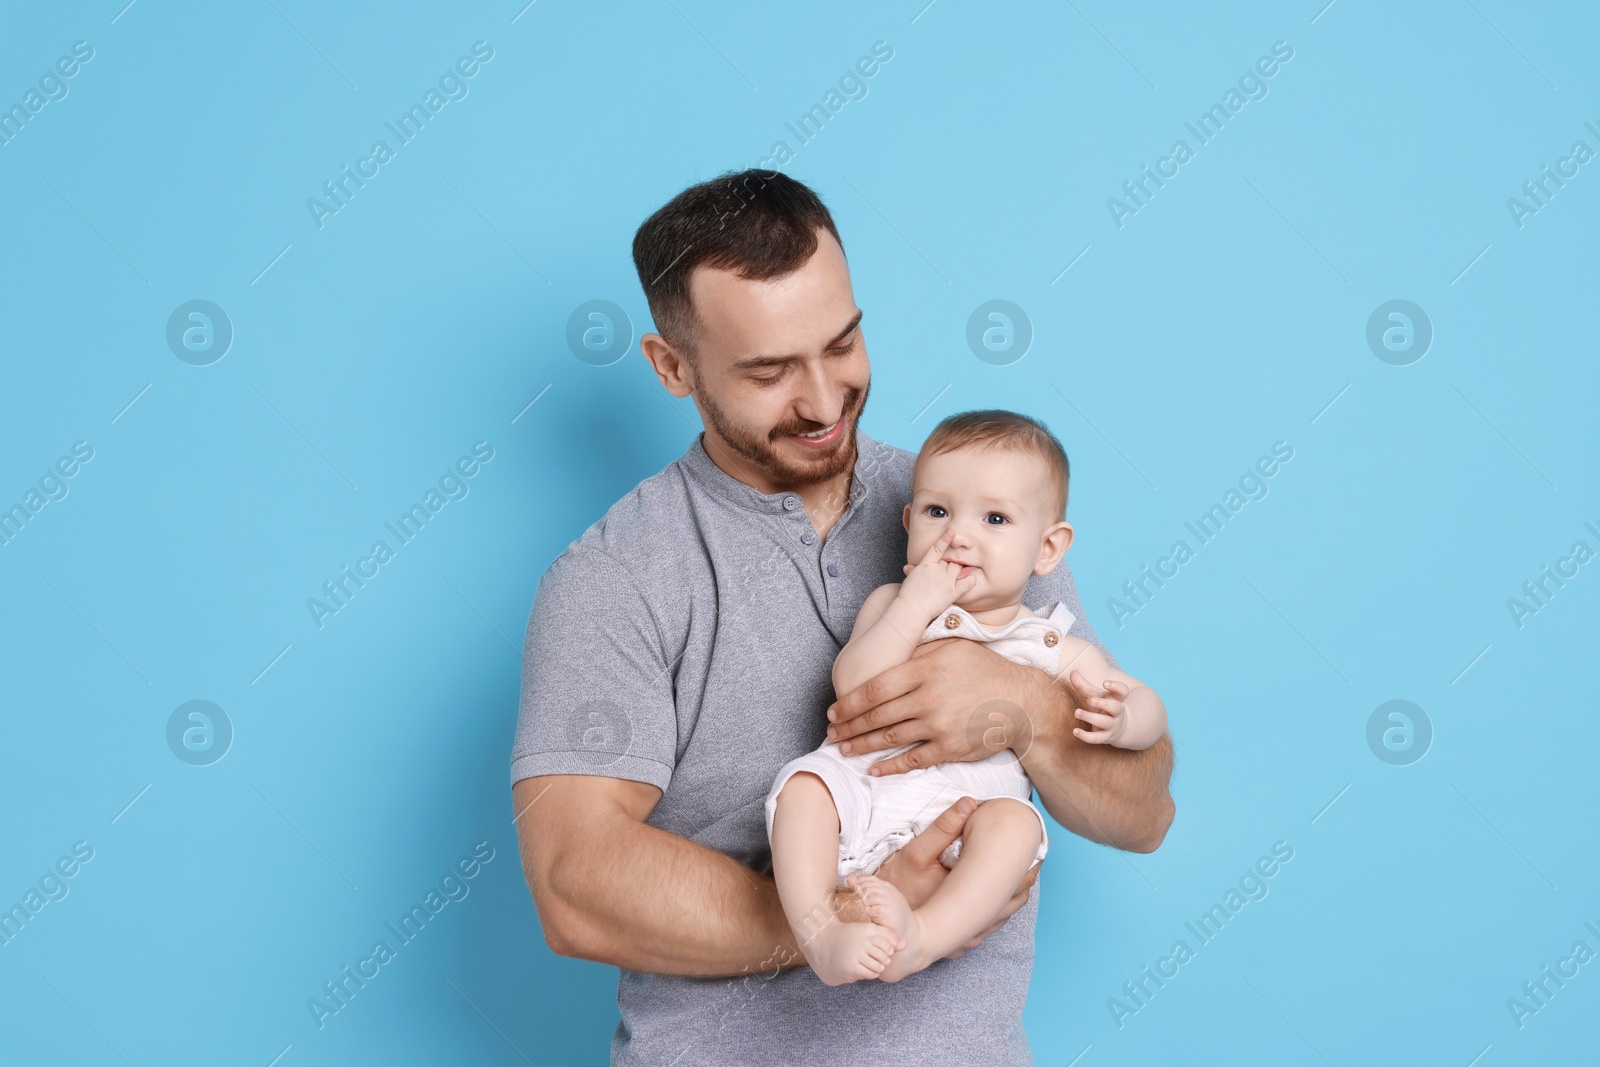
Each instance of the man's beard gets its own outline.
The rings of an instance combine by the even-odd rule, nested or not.
[[[840,419],[844,424],[839,442],[809,461],[792,460],[773,447],[780,438],[812,432],[825,428],[819,425],[780,425],[763,438],[740,427],[703,391],[695,395],[707,422],[738,455],[767,474],[776,483],[795,486],[818,484],[853,470],[857,454],[856,430],[859,417],[870,391],[870,378],[864,388],[847,390]]]

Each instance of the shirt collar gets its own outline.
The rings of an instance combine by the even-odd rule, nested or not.
[[[803,510],[803,503],[795,491],[765,494],[733,477],[715,463],[704,448],[703,431],[693,440],[682,461],[697,484],[719,498],[736,505],[759,512],[776,513]],[[857,455],[850,486],[850,499],[845,510],[852,510],[867,492],[867,477],[884,462],[879,453],[885,447],[861,430],[858,422],[856,429]],[[790,498],[795,502],[791,505],[785,505]]]

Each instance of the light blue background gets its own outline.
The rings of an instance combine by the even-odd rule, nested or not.
[[[567,316],[584,300],[611,299],[649,328],[628,245],[638,222],[683,185],[799,147],[787,170],[820,190],[843,233],[876,373],[866,431],[913,450],[944,414],[1003,405],[1044,418],[1074,462],[1072,567],[1094,626],[1171,708],[1178,818],[1156,855],[1124,855],[1060,834],[1047,867],[1027,1024],[1039,1063],[1538,1064],[1595,1055],[1600,965],[1589,965],[1519,1030],[1505,1003],[1599,924],[1594,647],[1600,566],[1588,565],[1519,629],[1506,602],[1600,524],[1594,408],[1600,163],[1591,163],[1520,229],[1505,203],[1600,123],[1593,8],[1472,2],[1118,6],[1101,1],[1012,9],[952,0],[761,7],[694,0],[352,5],[101,0],[16,9],[0,37],[0,103],[13,104],[78,39],[96,55],[1,153],[0,506],[10,507],[79,439],[95,456],[0,554],[4,753],[0,904],[15,903],[76,840],[96,855],[0,954],[1,1059],[20,1064],[603,1063],[615,1020],[614,969],[550,954],[518,868],[506,780],[523,628],[537,578],[555,555],[631,486],[681,455],[699,424],[691,402],[670,399],[637,353],[596,368],[567,349]],[[319,631],[305,603],[480,439],[496,450],[469,489]],[[320,1031],[305,1004],[481,840],[496,859]],[[305,205],[479,39],[495,58],[321,230]],[[1120,630],[1107,603],[1278,440],[1295,459]],[[1269,887],[1119,1030],[1106,1001],[1157,959],[1277,840],[1296,850]],[[1121,230],[1105,206],[1253,64],[1282,39],[1295,58]],[[180,362],[164,342],[168,315],[191,298],[221,304],[237,332],[227,357],[206,368]],[[1397,297],[1424,307],[1437,334],[1425,359],[1404,368],[1380,362],[1364,341],[1368,315]],[[197,769],[167,749],[167,717],[192,698],[220,704],[237,732],[225,759]],[[992,367],[966,348],[968,314],[995,297],[1024,307],[1037,336],[1020,362]],[[1417,702],[1436,734],[1420,763],[1390,767],[1367,748],[1367,717],[1391,698]],[[881,39],[895,56],[808,146],[785,130]]]

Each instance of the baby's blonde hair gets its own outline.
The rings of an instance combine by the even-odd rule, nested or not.
[[[996,448],[1032,454],[1043,460],[1047,466],[1055,495],[1052,521],[1065,520],[1070,474],[1068,458],[1059,441],[1044,424],[1026,415],[1001,409],[984,409],[959,413],[943,419],[928,436],[918,456],[918,467],[923,457],[942,454],[965,448]]]

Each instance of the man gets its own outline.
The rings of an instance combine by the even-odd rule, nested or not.
[[[1139,752],[1089,745],[1072,735],[1078,696],[1046,675],[965,640],[940,641],[832,703],[831,666],[869,592],[902,576],[912,454],[871,439],[857,428],[871,380],[861,321],[834,221],[811,189],[777,172],[744,171],[686,189],[642,224],[633,254],[658,332],[643,335],[640,348],[669,393],[693,397],[706,428],[682,458],[637,486],[566,550],[541,578],[526,635],[520,718],[512,761],[513,798],[524,868],[547,942],[556,953],[618,965],[621,1021],[612,1041],[612,1064],[1031,1064],[1021,1018],[1032,961],[1038,890],[1030,876],[987,934],[904,982],[825,987],[804,964],[772,880],[762,802],[779,767],[820,744],[829,725],[864,752],[923,742],[880,766],[881,773],[988,755],[998,721],[1052,817],[1075,834],[1142,853],[1158,847],[1172,819],[1170,738]],[[959,833],[973,801],[965,797],[878,870],[918,906],[946,874],[936,857]],[[1070,631],[1096,644],[1065,565],[1030,582],[1026,604],[1063,600],[1078,619]],[[859,901],[840,896],[844,919],[865,920]]]

